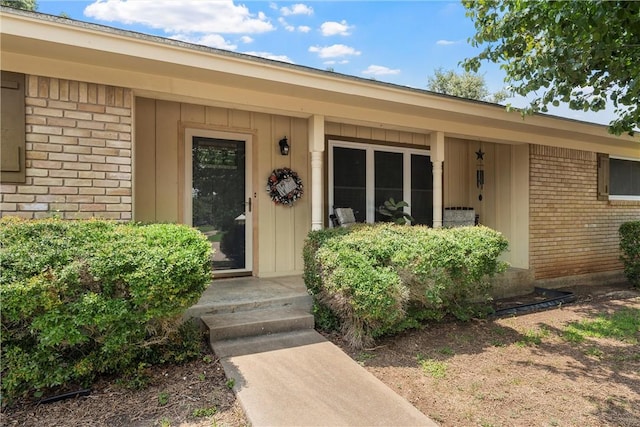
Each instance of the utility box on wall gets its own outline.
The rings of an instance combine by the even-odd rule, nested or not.
[[[474,208],[468,207],[453,207],[449,208],[445,208],[443,216],[443,227],[452,227],[471,226],[476,225],[476,217]]]

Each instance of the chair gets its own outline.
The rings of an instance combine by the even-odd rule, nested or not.
[[[333,227],[348,227],[356,223],[354,212],[352,208],[338,208],[334,207],[334,214],[330,215],[330,219]]]

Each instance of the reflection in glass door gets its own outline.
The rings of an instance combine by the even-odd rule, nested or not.
[[[214,252],[212,263],[214,270],[247,270],[247,224],[251,209],[250,198],[246,199],[246,142],[242,141],[192,136],[192,201],[191,205],[192,217],[192,225],[205,234],[212,245]]]

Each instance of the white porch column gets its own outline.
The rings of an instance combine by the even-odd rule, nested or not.
[[[316,115],[310,117],[308,122],[309,136],[309,149],[311,156],[311,213],[312,219],[311,230],[319,230],[323,228],[323,183],[323,161],[325,128],[324,125],[324,116]]]
[[[433,228],[441,228],[443,224],[442,218],[443,208],[443,173],[444,151],[444,132],[437,131],[431,134],[430,143],[433,178]]]

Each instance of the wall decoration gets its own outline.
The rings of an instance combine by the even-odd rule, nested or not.
[[[296,201],[302,197],[303,193],[303,184],[297,173],[288,168],[282,168],[278,169],[274,169],[268,179],[266,189],[274,203],[292,206]]]

